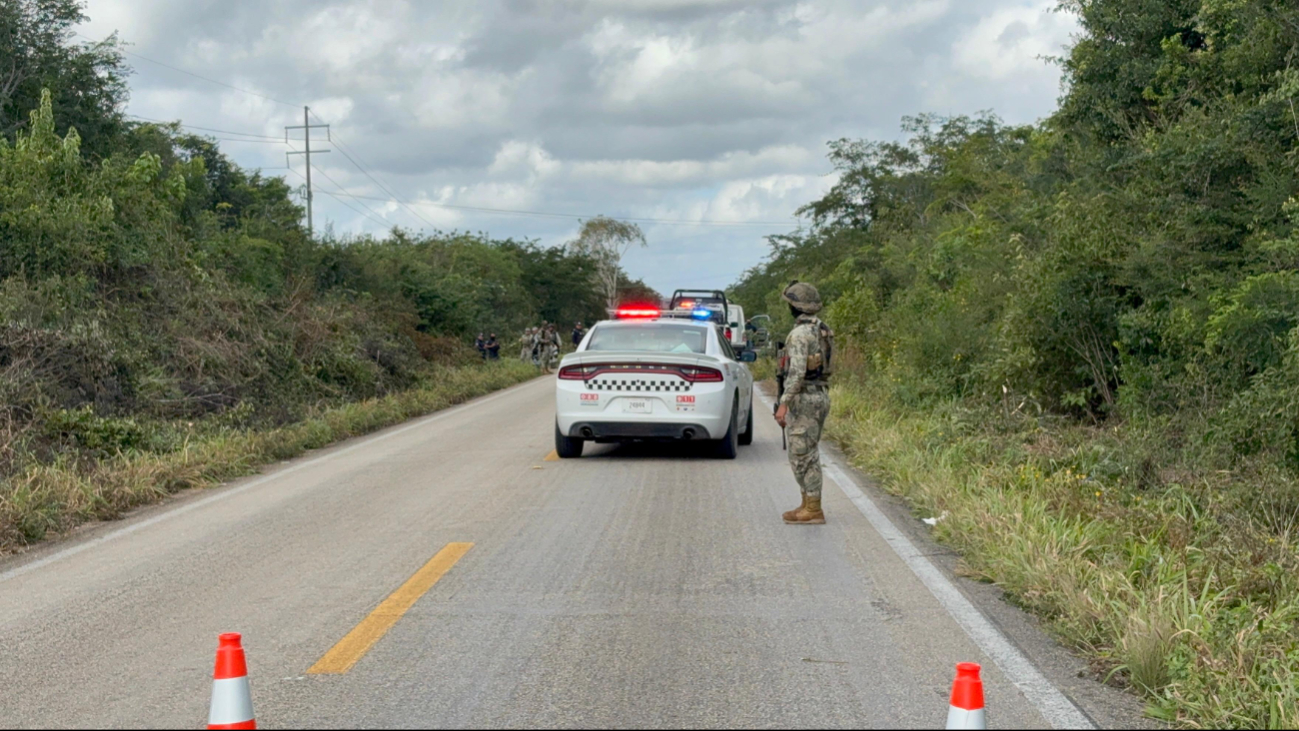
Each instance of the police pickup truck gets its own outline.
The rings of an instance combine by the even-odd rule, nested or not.
[[[741,306],[729,302],[724,292],[719,290],[693,290],[679,289],[674,291],[668,307],[669,312],[688,312],[700,309],[709,309],[711,320],[722,326],[724,336],[738,353],[747,349],[746,345],[744,312]]]

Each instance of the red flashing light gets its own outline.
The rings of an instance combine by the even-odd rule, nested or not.
[[[616,315],[618,319],[637,318],[655,318],[659,317],[661,313],[659,309],[646,307],[625,307],[616,310]]]

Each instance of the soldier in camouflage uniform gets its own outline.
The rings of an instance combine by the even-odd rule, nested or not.
[[[526,328],[519,340],[520,346],[520,360],[525,363],[530,360],[532,349],[532,328]]]
[[[554,325],[552,324],[547,326],[542,335],[541,342],[541,365],[542,373],[547,374],[551,373],[551,367],[559,352],[561,344],[560,338]]]
[[[817,290],[810,284],[794,282],[782,294],[796,320],[796,325],[786,338],[785,349],[787,367],[784,384],[784,392],[775,416],[778,423],[787,429],[789,459],[802,493],[803,502],[799,508],[784,513],[782,517],[787,524],[825,524],[821,503],[822,473],[819,457],[819,442],[830,407],[828,380],[832,345],[832,333],[815,315],[823,307]]]

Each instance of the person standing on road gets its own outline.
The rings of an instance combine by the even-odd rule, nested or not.
[[[547,374],[551,373],[551,365],[557,354],[561,345],[560,337],[554,325],[553,324],[548,326],[542,338],[541,359],[541,363],[542,373]]]
[[[786,370],[783,395],[775,415],[776,421],[787,430],[789,460],[802,494],[802,505],[781,515],[785,523],[805,525],[826,523],[821,503],[822,473],[819,458],[819,444],[825,420],[830,410],[829,387],[828,383],[833,345],[833,332],[814,315],[822,309],[821,299],[815,287],[806,283],[793,282],[781,295],[788,304],[797,323],[785,341]]]
[[[575,351],[585,334],[585,331],[580,320],[575,325],[571,335],[572,344]]]
[[[531,342],[532,332],[531,328],[526,328],[519,339],[520,349],[520,361],[525,363],[529,361],[531,350]]]

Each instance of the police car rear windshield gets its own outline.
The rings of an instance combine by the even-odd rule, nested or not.
[[[669,353],[706,353],[706,328],[672,323],[630,323],[626,324],[609,324],[596,327],[587,346],[588,351],[650,352]]]

